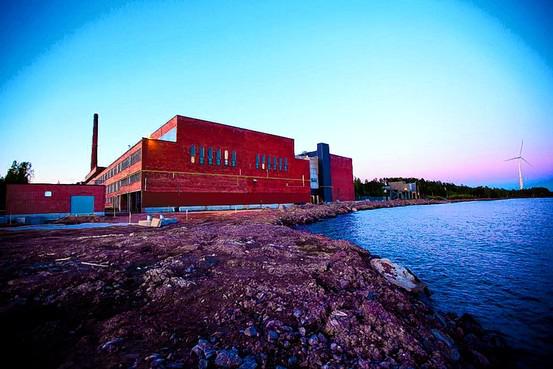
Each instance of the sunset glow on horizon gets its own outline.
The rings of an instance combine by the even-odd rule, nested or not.
[[[93,112],[100,114],[99,165],[109,164],[130,146],[177,114],[199,118],[294,138],[296,153],[313,150],[318,142],[328,142],[333,153],[353,158],[354,175],[363,179],[403,176],[440,180],[459,184],[518,187],[517,163],[504,161],[517,155],[524,139],[523,155],[532,165],[522,166],[527,186],[545,186],[553,190],[553,52],[548,21],[551,10],[542,1],[520,6],[516,2],[448,1],[248,2],[213,1],[209,2],[96,2],[93,6],[55,0],[48,5],[3,4],[1,19],[0,124],[3,140],[0,146],[0,176],[14,160],[31,162],[35,171],[34,182],[75,182],[83,180],[89,168]]]

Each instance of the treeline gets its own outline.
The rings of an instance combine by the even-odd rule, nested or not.
[[[408,182],[416,182],[421,197],[430,198],[445,198],[452,199],[475,198],[514,198],[537,197],[553,197],[553,193],[546,188],[542,187],[537,187],[521,190],[510,190],[499,188],[494,188],[483,186],[473,187],[438,181],[429,181],[424,179],[396,177],[397,178],[388,178],[374,179],[371,181],[365,180],[363,183],[359,178],[355,178],[354,183],[356,198],[379,197],[384,196],[384,186],[385,182],[401,181]]]

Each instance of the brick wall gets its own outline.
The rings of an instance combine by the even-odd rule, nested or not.
[[[309,202],[309,169],[307,161],[295,159],[293,139],[185,117],[176,116],[177,143],[150,139],[143,144],[143,207],[164,206],[264,203]],[[256,167],[256,158],[258,154],[272,157],[271,170]],[[172,120],[151,136],[160,136],[175,126]],[[208,148],[212,148],[212,165],[208,164]],[[200,150],[204,146],[204,164],[200,164]],[[195,145],[195,159],[192,163],[190,148]],[[236,151],[236,166],[232,166],[232,151]],[[217,150],[221,150],[221,162],[217,165]],[[284,158],[288,160],[288,171],[284,170]],[[277,157],[277,169],[273,168],[274,164],[274,157]],[[225,166],[225,150],[229,155]],[[283,159],[283,167],[280,171],[280,159]]]
[[[75,185],[53,184],[8,184],[6,194],[6,209],[8,214],[33,214],[56,213],[69,213],[71,204],[71,196],[83,195],[86,196],[95,196],[94,212],[100,212],[104,211],[105,203],[105,191],[104,186],[98,185]],[[44,196],[46,191],[51,191],[51,197]]]
[[[103,182],[108,186],[136,172],[141,173],[141,181],[120,188],[117,192],[107,194],[107,205],[111,206],[113,197],[129,192],[142,191],[142,207],[200,205],[209,205],[308,202],[310,198],[309,175],[309,165],[307,161],[296,159],[294,153],[294,140],[288,138],[192,118],[176,116],[125,153],[95,178],[97,179],[138,150],[141,150],[141,161]],[[271,156],[271,170],[256,167],[256,154]],[[176,127],[177,133],[176,142],[159,140],[165,133]],[[194,162],[191,161],[190,149],[193,144],[196,150]],[[200,147],[204,147],[204,164],[200,164]],[[212,165],[208,160],[208,148],[212,148]],[[232,151],[236,151],[236,166],[232,165]],[[221,163],[217,164],[217,152],[221,149]],[[288,170],[284,170],[284,158],[288,161]],[[277,169],[273,168],[275,157],[278,158]],[[225,166],[225,150],[228,156]],[[281,170],[280,159],[283,161]]]
[[[332,154],[330,156],[330,161],[332,184],[332,193],[333,201],[351,201],[355,200],[355,197],[353,181],[353,176],[352,159]]]

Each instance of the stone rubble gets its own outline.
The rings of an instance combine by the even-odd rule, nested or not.
[[[3,367],[50,368],[290,368],[367,368],[512,368],[511,353],[500,335],[485,330],[470,316],[443,315],[433,309],[428,296],[417,291],[408,291],[392,283],[370,265],[375,256],[355,245],[296,230],[292,226],[357,210],[407,204],[395,202],[377,203],[360,202],[300,206],[286,209],[199,216],[159,229],[136,227],[0,234],[0,333],[6,355],[3,359]],[[105,268],[82,265],[80,261],[109,265]],[[408,204],[436,203],[427,201],[412,201]]]

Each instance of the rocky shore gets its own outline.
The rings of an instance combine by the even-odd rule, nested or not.
[[[360,202],[198,216],[161,229],[133,227],[0,234],[0,318],[4,367],[55,368],[417,368],[504,368],[510,366],[509,351],[499,335],[485,330],[470,316],[459,317],[434,311],[425,292],[411,292],[393,283],[370,265],[375,256],[355,245],[296,230],[290,226],[350,212],[381,207],[440,203],[436,201],[414,200],[410,202]]]

